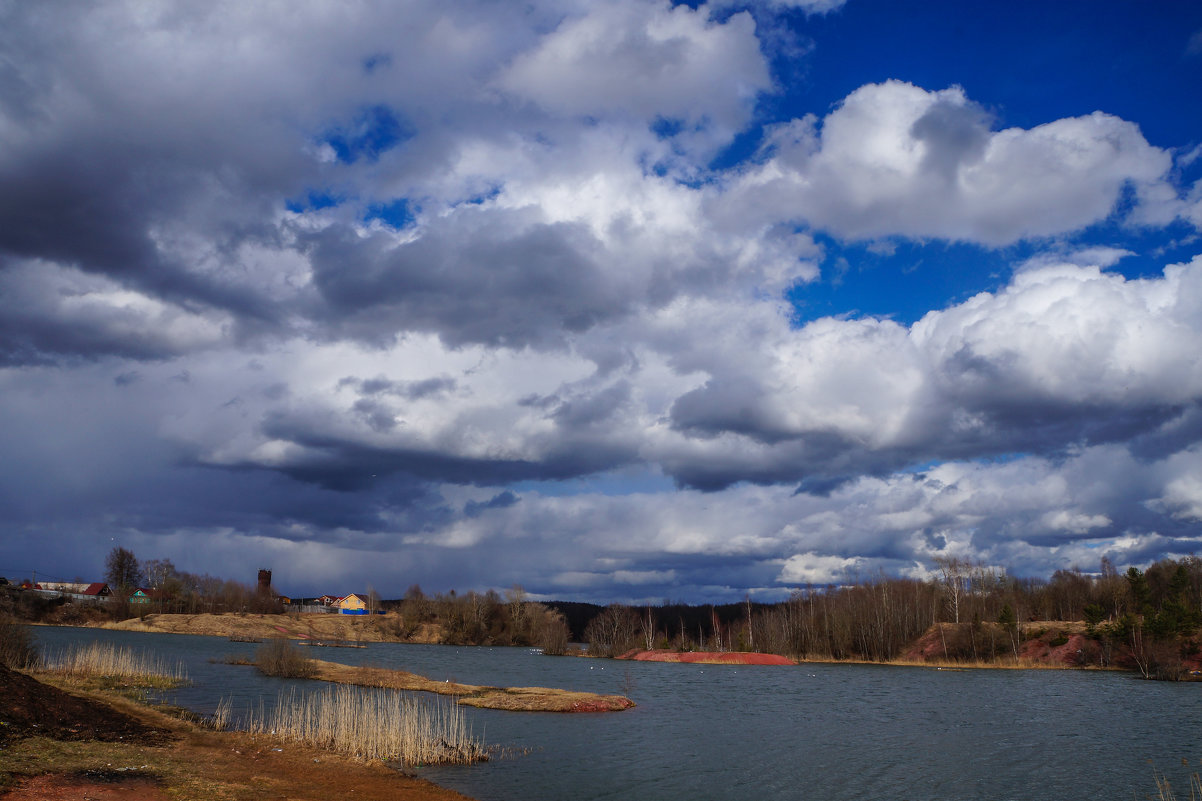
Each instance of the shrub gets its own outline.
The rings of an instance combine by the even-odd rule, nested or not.
[[[256,651],[255,664],[262,673],[269,676],[288,678],[311,678],[317,674],[316,667],[312,660],[303,654],[289,641],[283,638],[276,638]]]
[[[0,617],[0,664],[12,669],[22,669],[33,664],[37,658],[37,652],[28,626],[8,617]]]

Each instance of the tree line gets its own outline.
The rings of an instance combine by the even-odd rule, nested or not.
[[[426,594],[414,583],[400,600],[383,601],[372,591],[373,609],[397,613],[386,622],[401,639],[421,635],[450,645],[531,645],[551,654],[566,653],[573,642],[584,642],[593,655],[615,656],[634,649],[670,649],[684,651],[754,651],[804,659],[890,661],[903,657],[919,638],[937,636],[939,657],[951,661],[989,661],[1019,657],[1022,645],[1042,621],[1081,622],[1090,641],[1081,650],[1081,664],[1134,666],[1149,677],[1171,677],[1183,659],[1197,653],[1202,615],[1202,559],[1191,555],[1121,572],[1106,558],[1095,573],[1059,569],[1049,579],[1022,578],[964,559],[938,559],[930,579],[895,578],[882,573],[836,586],[806,586],[781,603],[744,602],[721,605],[694,605],[667,602],[641,606],[530,601],[520,585],[505,591]],[[240,582],[180,571],[167,558],[141,562],[128,550],[115,547],[106,561],[106,578],[116,597],[105,613],[121,618],[147,612],[282,612],[284,608],[273,594]],[[143,585],[155,588],[149,604],[129,604],[130,590]]]
[[[1094,575],[1076,569],[1056,571],[1048,580],[1018,578],[980,564],[958,559],[939,559],[933,578],[922,580],[876,575],[843,585],[802,588],[784,602],[773,604],[742,603],[717,606],[662,605],[635,607],[616,604],[596,609],[580,633],[592,654],[611,657],[633,649],[655,649],[764,652],[804,659],[887,661],[898,659],[923,636],[938,637],[939,657],[952,661],[990,661],[1018,657],[1024,639],[1041,630],[1040,622],[1081,622],[1088,638],[1078,658],[1084,663],[1108,666],[1121,663],[1136,667],[1147,677],[1167,677],[1180,670],[1181,659],[1199,653],[1198,629],[1202,622],[1202,559],[1192,556],[1177,560],[1167,558],[1142,570],[1132,567],[1122,574],[1105,558]]]

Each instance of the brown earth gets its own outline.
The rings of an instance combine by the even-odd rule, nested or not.
[[[329,613],[302,613],[268,614],[237,613],[205,614],[152,614],[115,623],[104,623],[103,628],[139,632],[189,634],[252,640],[262,640],[280,637],[323,642],[402,642],[435,643],[439,641],[440,628],[433,624],[422,624],[416,627],[412,635],[404,636],[401,617],[394,612],[387,615],[358,616]]]
[[[30,801],[97,799],[160,801],[168,798],[209,799],[216,801],[327,801],[332,797],[408,801],[471,801],[464,796],[376,762],[365,763],[307,747],[243,733],[216,732],[119,697],[86,692],[69,693],[10,670],[0,672],[0,717],[6,731],[0,754],[0,799]]]
[[[747,652],[679,652],[667,650],[633,650],[616,658],[620,659],[640,661],[697,664],[763,665],[797,665],[794,660],[779,655]]]
[[[15,801],[110,801],[170,801],[155,780],[136,777],[131,778],[123,775],[104,775],[97,771],[86,771],[78,774],[45,774],[25,779],[9,792],[0,795],[0,799],[11,799]]]
[[[993,660],[972,663],[974,667],[1023,668],[1065,668],[1078,666],[1078,651],[1085,647],[1084,622],[1035,622],[1019,624],[1022,640],[1018,647],[1017,660],[1011,652],[1009,634],[995,624],[986,624],[979,635],[982,652],[995,642],[1001,650]],[[904,652],[898,662],[909,664],[918,663],[944,664],[948,662],[944,657],[945,643],[959,638],[962,647],[968,624],[947,623],[932,626]],[[1059,640],[1065,641],[1057,645],[1052,645]]]
[[[154,744],[170,739],[170,734],[166,729],[149,727],[143,722],[92,700],[70,694],[0,665],[0,742],[19,737],[38,735],[61,740],[94,740]]]
[[[351,666],[319,660],[313,660],[318,672],[316,678],[332,682],[371,687],[381,687],[411,691],[423,691],[456,697],[458,703],[462,705],[512,711],[581,712],[619,711],[634,707],[634,702],[621,695],[602,695],[593,693],[550,688],[528,687],[503,688],[465,684],[451,681],[439,681],[405,671],[371,667]]]

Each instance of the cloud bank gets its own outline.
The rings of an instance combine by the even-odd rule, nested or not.
[[[1202,255],[1132,277],[1115,268],[1131,251],[1074,240],[1085,230],[1171,227],[1196,237],[1198,191],[1181,180],[1185,151],[1149,143],[1136,123],[1102,111],[1015,128],[960,86],[924,87],[894,79],[860,86],[831,107],[768,120],[762,102],[782,89],[761,24],[786,3],[724,9],[632,1],[527,5],[522,11],[473,3],[388,6],[83,4],[68,14],[23,4],[0,11],[0,446],[11,457],[0,470],[0,572],[95,573],[112,543],[233,578],[251,558],[270,566],[291,590],[524,585],[537,595],[597,599],[782,597],[793,587],[882,570],[919,575],[934,556],[956,554],[1035,574],[1108,556],[1123,564],[1196,550],[1202,497]],[[788,299],[823,280],[840,245],[933,241],[1025,250],[1008,275],[967,298],[945,298],[914,323],[852,313],[803,321]],[[838,14],[840,3],[800,4],[808,15]],[[43,543],[71,542],[64,565]]]

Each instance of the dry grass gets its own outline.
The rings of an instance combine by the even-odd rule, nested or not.
[[[116,623],[105,624],[104,628],[151,633],[179,633],[265,641],[280,636],[291,639],[330,642],[411,642],[434,643],[440,640],[441,629],[435,624],[422,624],[408,637],[397,636],[394,615],[353,616],[328,613],[289,613],[283,614],[256,614],[236,613],[214,614],[152,614]]]
[[[451,703],[423,703],[396,691],[371,691],[337,685],[311,695],[281,694],[272,712],[250,711],[243,724],[252,734],[266,734],[286,741],[302,743],[363,760],[399,761],[409,765],[434,764],[465,764],[486,758],[483,746],[473,738],[460,710]],[[216,716],[224,724],[230,717],[230,707],[225,703]]]
[[[44,659],[41,669],[71,679],[102,679],[127,685],[165,689],[177,687],[187,683],[188,676],[181,662],[172,665],[144,653],[99,643],[72,647]]]
[[[439,681],[404,671],[372,667],[358,667],[318,660],[314,660],[318,678],[335,683],[409,691],[426,692],[455,697],[460,705],[511,711],[587,712],[620,711],[634,706],[633,702],[623,696],[608,695],[551,688],[531,687],[501,688],[466,684],[449,681]]]

